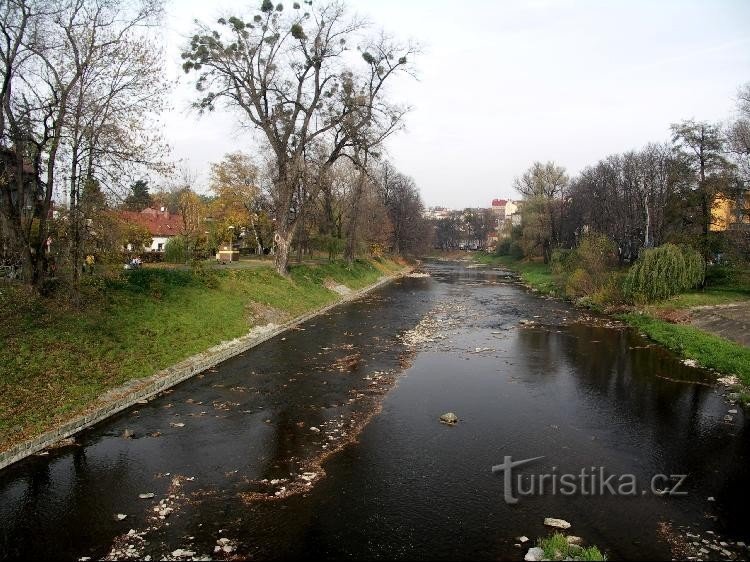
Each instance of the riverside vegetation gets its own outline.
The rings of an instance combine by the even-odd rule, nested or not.
[[[708,306],[750,300],[750,271],[740,267],[710,266],[706,267],[699,253],[687,246],[668,244],[644,251],[631,267],[618,266],[613,242],[603,235],[590,234],[583,237],[576,249],[553,251],[549,263],[507,255],[501,243],[499,247],[500,255],[484,253],[477,256],[480,262],[503,266],[516,272],[527,285],[542,293],[567,299],[598,312],[613,314],[664,346],[704,367],[726,374],[737,375],[745,385],[750,385],[750,348],[717,336],[683,323],[686,309],[697,306]]]
[[[325,287],[332,282],[357,290],[376,282],[381,276],[398,272],[404,263],[384,258],[292,267],[289,278],[279,275],[269,267],[246,269],[214,269],[200,267],[184,270],[153,268],[84,276],[84,306],[74,308],[66,297],[42,297],[21,286],[8,285],[0,287],[0,314],[5,320],[0,328],[0,449],[44,431],[81,412],[104,392],[134,379],[142,378],[220,342],[241,336],[255,325],[283,322],[336,301],[340,295]]]

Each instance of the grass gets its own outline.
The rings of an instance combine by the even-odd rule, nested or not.
[[[596,546],[583,547],[569,543],[566,537],[560,533],[556,533],[548,537],[538,539],[537,546],[543,550],[545,560],[564,560],[568,559],[590,561],[604,561],[607,559]]]
[[[530,261],[520,260],[507,256],[498,256],[491,254],[478,252],[475,259],[481,263],[483,263],[494,266],[502,266],[518,273],[523,281],[528,285],[542,293],[546,294],[555,295],[560,294],[561,290],[555,281],[554,277],[549,266],[541,261]]]
[[[737,375],[746,384],[750,384],[750,348],[711,334],[689,325],[672,324],[652,317],[645,314],[629,313],[621,316],[627,323],[635,327],[652,339],[680,355],[696,360],[701,366],[713,369],[722,373]]]
[[[208,270],[198,271],[151,268],[119,273],[111,277],[86,277],[85,306],[78,310],[72,309],[64,299],[36,297],[17,287],[0,286],[0,315],[4,320],[0,327],[0,451],[15,442],[38,434],[82,411],[105,391],[134,379],[142,378],[220,342],[246,334],[256,321],[256,304],[283,319],[299,315],[336,301],[340,296],[322,286],[325,280],[330,279],[356,290],[373,283],[383,275],[397,271],[403,266],[388,260],[362,260],[349,265],[341,263],[292,267],[289,279],[280,276],[271,268]]]
[[[686,309],[699,306],[714,306],[750,300],[750,271],[744,271],[737,274],[736,278],[729,280],[722,280],[714,282],[709,281],[705,288],[680,294],[645,307],[646,310],[675,309]]]

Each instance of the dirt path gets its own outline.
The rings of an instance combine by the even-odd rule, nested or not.
[[[698,307],[691,309],[691,324],[701,329],[741,344],[750,347],[750,301],[746,302],[723,305]]]

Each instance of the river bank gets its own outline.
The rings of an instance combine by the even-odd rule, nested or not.
[[[311,314],[377,286],[382,279],[396,276],[408,270],[404,263],[390,260],[359,260],[350,265],[342,263],[293,267],[289,278],[281,277],[269,269],[209,271],[139,270],[108,277],[88,277],[85,305],[78,310],[57,299],[32,296],[17,287],[3,286],[0,292],[0,311],[6,320],[0,330],[0,453],[29,444],[23,449],[38,448],[51,438],[44,433],[67,427],[66,434],[100,419],[149,394],[149,386],[156,382],[153,393],[175,383],[232,354],[232,345],[225,345],[167,374],[160,371],[227,341],[245,337],[238,345],[245,346],[265,340]]]
[[[689,323],[689,308],[696,307],[724,306],[732,302],[750,302],[750,290],[734,285],[718,285],[702,290],[679,295],[663,302],[640,306],[596,307],[597,312],[609,314],[637,329],[653,340],[671,350],[690,362],[724,375],[737,377],[742,402],[750,402],[750,348]],[[509,256],[499,256],[484,253],[471,256],[478,262],[491,266],[500,266],[515,272],[528,287],[543,294],[565,299],[565,292],[548,265],[538,261],[516,260]]]
[[[517,538],[548,536],[547,517],[571,522],[570,533],[598,546],[610,559],[677,559],[665,522],[683,539],[750,543],[743,516],[748,499],[745,461],[750,444],[742,410],[726,421],[728,405],[710,373],[682,364],[674,355],[617,322],[591,323],[589,312],[526,290],[504,271],[455,263],[423,263],[421,275],[403,276],[352,302],[334,308],[153,398],[78,434],[75,446],[32,456],[0,472],[0,559],[198,559],[222,556],[259,560],[310,557],[326,559],[522,559],[529,545]],[[525,469],[528,476],[581,473],[582,468],[605,467],[607,474],[632,475],[646,493],[635,496],[539,493],[520,497],[520,505],[506,504],[504,480],[491,469],[505,458],[531,459],[543,457]],[[655,474],[688,474],[686,496],[666,497],[648,486]],[[439,422],[445,412],[455,412],[459,422],[450,426]]]

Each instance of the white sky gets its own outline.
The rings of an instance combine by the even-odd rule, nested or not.
[[[349,0],[348,7],[399,38],[418,40],[424,51],[417,61],[419,81],[401,80],[391,91],[392,98],[415,108],[407,117],[407,130],[388,141],[390,158],[402,172],[414,177],[427,204],[454,207],[487,206],[493,197],[516,198],[511,182],[535,160],[553,160],[566,167],[571,174],[609,154],[641,147],[648,142],[669,140],[669,124],[682,119],[725,120],[732,116],[737,87],[750,80],[750,0],[603,1],[579,0],[477,1]],[[258,153],[251,133],[238,130],[231,114],[221,112],[199,117],[187,109],[194,95],[193,76],[181,74],[179,53],[195,18],[213,22],[220,14],[245,13],[259,1],[170,0],[166,22],[168,66],[178,79],[172,110],[165,118],[165,134],[177,158],[198,174],[205,186],[209,165],[235,149]]]

